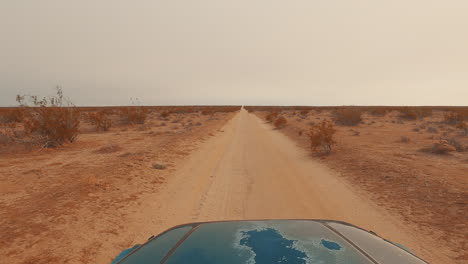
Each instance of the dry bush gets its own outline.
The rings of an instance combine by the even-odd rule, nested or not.
[[[307,118],[308,115],[310,111],[308,110],[301,110],[300,113],[300,117],[304,119]]]
[[[461,130],[461,134],[464,136],[468,136],[468,126],[464,121],[459,123],[456,126],[456,128]]]
[[[335,123],[341,125],[350,126],[354,126],[359,124],[362,120],[362,113],[360,110],[356,109],[338,109],[335,113]]]
[[[464,129],[468,128],[468,125],[463,121],[461,122],[459,122],[456,126],[457,129]]]
[[[148,109],[138,106],[134,106],[130,107],[126,107],[120,110],[120,114],[122,122],[122,123],[127,124],[144,124],[146,120],[148,113]]]
[[[63,92],[60,87],[57,87],[57,95],[48,98],[44,97],[40,101],[37,96],[30,96],[18,95],[17,100],[24,109],[24,116],[23,121],[24,125],[24,129],[27,135],[33,137],[34,141],[45,147],[54,147],[59,146],[67,142],[71,143],[75,141],[79,133],[80,113],[78,109],[68,102],[68,106],[64,106]],[[33,106],[29,106],[25,99],[29,99]]]
[[[452,112],[444,113],[444,123],[451,125],[458,125],[458,124],[463,122],[464,121],[464,117],[462,113],[451,111]]]
[[[336,145],[336,143],[333,138],[333,137],[336,132],[332,122],[328,120],[325,120],[320,123],[311,127],[308,135],[310,139],[312,151],[317,151],[319,149],[323,152],[327,154],[331,152],[333,145]]]
[[[12,123],[17,123],[22,121],[24,116],[24,109],[22,108],[15,108],[13,109],[7,109],[1,112],[0,113],[0,123],[5,123],[3,124]]]
[[[215,111],[211,109],[204,109],[206,110],[202,110],[201,113],[203,115],[211,115],[215,113]]]
[[[428,127],[427,130],[427,132],[432,133],[438,133],[439,132],[437,128],[433,127]]]
[[[160,113],[160,116],[165,119],[170,115],[168,111],[164,111]]]
[[[152,168],[155,169],[159,170],[163,170],[167,168],[167,166],[163,164],[156,163],[152,165]]]
[[[409,138],[405,136],[401,136],[400,138],[400,142],[405,143],[409,143],[411,141],[410,138]]]
[[[278,116],[279,115],[278,112],[271,112],[264,118],[269,122],[273,122]]]
[[[468,151],[468,147],[463,145],[458,141],[454,138],[442,138],[437,142],[428,147],[421,149],[421,151],[436,154],[442,155],[443,154],[447,154],[450,152],[455,152],[453,151],[462,152]]]
[[[417,115],[416,111],[413,111],[415,110],[408,107],[406,107],[399,110],[400,114],[399,117],[400,119],[409,120],[416,120],[418,116]]]
[[[112,126],[112,122],[110,118],[109,119],[109,114],[104,110],[102,111],[89,113],[86,115],[86,119],[93,125],[95,126],[97,131],[108,131],[111,126]]]
[[[390,110],[383,108],[374,108],[370,110],[369,109],[369,113],[373,116],[381,117],[385,116],[388,112]]]
[[[463,145],[463,144],[456,139],[454,138],[443,138],[442,140],[446,141],[449,145],[453,146],[457,152],[464,152],[468,150],[468,147]]]
[[[278,129],[284,128],[286,126],[287,122],[286,118],[282,116],[281,116],[277,118],[274,123],[274,126]]]
[[[421,119],[432,115],[432,109],[424,108],[407,107],[403,107],[397,110],[400,112],[399,118],[401,119],[408,120],[412,120]]]

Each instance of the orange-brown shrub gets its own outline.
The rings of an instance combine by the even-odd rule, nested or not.
[[[273,122],[278,116],[279,115],[278,112],[270,112],[270,113],[265,116],[267,117],[265,117],[268,122]]]
[[[1,112],[0,113],[0,123],[14,123],[21,122],[24,116],[24,109],[22,108],[16,108],[12,109],[7,109]]]
[[[112,126],[112,122],[109,116],[105,110],[102,111],[89,113],[86,116],[88,121],[95,126],[97,131],[101,130],[104,131],[108,131],[111,126]]]
[[[423,108],[407,107],[403,107],[397,110],[400,112],[399,118],[400,117],[401,119],[410,120],[415,120],[419,118],[419,119],[433,115],[432,114],[432,109]]]
[[[277,118],[274,123],[274,126],[278,129],[284,128],[286,126],[287,122],[286,118],[285,118],[282,116],[281,116]]]
[[[148,109],[138,106],[134,106],[130,107],[126,107],[120,110],[120,116],[123,124],[144,124],[146,120],[148,112]]]
[[[168,111],[164,111],[160,113],[160,116],[163,118],[167,118],[168,117],[170,113]]]
[[[370,110],[369,109],[369,113],[374,116],[378,116],[380,117],[384,116],[388,113],[388,109],[382,108],[374,108]]]
[[[202,110],[201,113],[203,115],[210,115],[215,113],[215,111],[211,109],[204,109],[206,110]]]
[[[25,100],[26,96],[18,96],[17,100],[24,108],[24,128],[27,135],[34,137],[37,141],[45,147],[54,147],[59,146],[67,142],[71,143],[75,141],[79,133],[80,113],[78,109],[68,102],[68,106],[64,106],[63,101],[63,93],[61,88],[57,87],[57,95],[39,100],[37,96],[27,96],[32,101],[33,106],[30,107]]]
[[[460,129],[464,129],[468,128],[468,125],[463,121],[459,122],[456,126],[456,128]]]
[[[362,120],[362,116],[361,118],[362,113],[360,110],[356,109],[348,109],[344,108],[346,109],[338,109],[335,113],[335,123],[341,125],[349,126],[353,126],[358,125]]]
[[[310,139],[312,151],[317,151],[318,148],[323,152],[327,154],[331,152],[333,145],[337,145],[333,138],[336,131],[334,128],[333,121],[325,120],[320,123],[311,127],[308,135]]]
[[[462,113],[451,111],[452,112],[444,113],[444,122],[447,124],[452,125],[456,125],[464,121],[464,117]]]

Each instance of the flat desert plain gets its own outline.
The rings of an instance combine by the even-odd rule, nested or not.
[[[173,111],[162,108],[150,109],[144,122],[139,124],[120,124],[114,108],[107,109],[114,125],[104,131],[96,131],[94,124],[84,117],[80,124],[80,134],[74,142],[51,148],[9,139],[20,133],[21,126],[2,126],[0,158],[0,253],[4,263],[110,263],[119,252],[175,225],[197,221],[247,219],[288,218],[331,219],[345,221],[375,232],[383,237],[402,244],[430,263],[465,263],[468,259],[467,237],[468,233],[468,160],[466,127],[452,125],[445,115],[451,111],[436,109],[419,116],[408,118],[396,110],[375,111],[360,108],[357,123],[339,122],[337,113],[357,109],[272,107],[221,108],[211,107],[194,111]],[[324,119],[334,123],[334,144],[329,154],[311,151],[309,132]],[[278,117],[283,117],[287,121],[276,127]],[[80,109],[84,112],[105,111],[98,109]],[[272,113],[276,113],[275,118],[267,117]]]

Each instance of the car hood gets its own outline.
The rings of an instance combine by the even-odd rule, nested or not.
[[[376,235],[376,234],[343,222],[326,220],[253,220],[251,221],[228,221],[193,223],[174,227],[155,237],[150,238],[148,242],[131,250],[116,263],[128,264],[163,263],[186,263],[201,264],[220,263],[227,264],[250,263],[266,264],[277,263],[345,263],[349,264],[386,263],[412,263],[417,264],[426,263],[408,251]]]

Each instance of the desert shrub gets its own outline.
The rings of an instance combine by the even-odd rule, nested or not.
[[[457,152],[463,152],[467,151],[467,146],[465,146],[460,142],[457,139],[453,138],[443,138],[442,140],[446,141],[449,145],[453,146]]]
[[[286,126],[287,122],[286,118],[285,118],[282,116],[281,116],[277,118],[274,123],[274,126],[278,129],[284,128]]]
[[[303,118],[307,117],[309,113],[309,110],[301,110],[300,112],[300,116]]]
[[[24,116],[24,109],[22,108],[17,108],[13,109],[8,109],[1,112],[0,113],[0,123],[12,123],[21,122]]]
[[[409,143],[411,141],[410,138],[409,138],[405,136],[401,136],[400,138],[400,142],[405,143]]]
[[[160,116],[165,119],[170,115],[168,111],[164,111],[160,113]]]
[[[371,115],[381,117],[385,116],[388,112],[388,110],[383,108],[373,108],[375,109],[371,109],[369,112]]]
[[[354,109],[338,109],[335,113],[335,123],[341,125],[350,126],[354,126],[359,124],[362,120],[362,113],[360,110]]]
[[[399,117],[401,119],[408,120],[412,120],[421,119],[432,115],[432,109],[423,108],[419,108],[403,107],[399,109],[400,114]]]
[[[447,154],[450,152],[456,151],[456,148],[450,144],[449,143],[448,141],[444,140],[440,140],[440,141],[433,144],[429,146],[422,149],[421,150],[421,151],[440,155]]]
[[[5,133],[0,132],[0,145],[8,145],[12,141],[10,136]]]
[[[277,113],[279,112],[270,112],[270,113],[266,115],[265,119],[269,122],[271,122],[275,121],[279,114]]]
[[[120,109],[120,116],[123,124],[144,124],[146,120],[148,114],[148,110],[146,108],[138,106],[134,106],[130,107],[126,107],[122,109]]]
[[[427,130],[427,132],[432,133],[438,133],[438,129],[434,127],[428,127]]]
[[[416,111],[413,111],[415,110],[408,107],[404,107],[406,108],[403,108],[399,111],[400,113],[399,117],[402,119],[407,120],[416,120],[418,116],[417,115]]]
[[[444,123],[451,125],[457,125],[462,122],[464,121],[464,117],[461,113],[450,111],[452,112],[444,113]]]
[[[111,126],[112,126],[112,122],[110,118],[109,119],[109,114],[103,110],[103,111],[87,113],[86,118],[91,124],[95,126],[97,131],[108,131]]]
[[[209,115],[214,114],[215,111],[210,109],[204,109],[206,110],[202,110],[201,113],[203,115]]]
[[[325,153],[330,153],[332,149],[332,146],[336,144],[333,138],[336,131],[334,127],[332,122],[328,120],[325,120],[320,123],[311,127],[308,135],[310,139],[311,147],[312,151],[316,151],[319,149]]]
[[[464,129],[468,128],[468,125],[463,121],[461,122],[459,122],[456,126],[457,129]]]
[[[152,167],[153,169],[162,170],[166,169],[167,166],[163,164],[156,163],[152,165]]]
[[[17,100],[24,109],[24,117],[23,121],[26,134],[34,138],[36,142],[46,147],[54,147],[59,146],[67,142],[71,143],[75,141],[79,133],[80,113],[78,109],[69,102],[67,100],[67,107],[65,104],[62,90],[58,86],[56,95],[48,98],[44,97],[40,101],[37,96],[32,96],[18,95]],[[32,106],[27,105],[32,102]]]
[[[461,130],[461,134],[465,136],[467,136],[468,134],[468,126],[464,121],[459,123],[456,126],[456,128]]]

